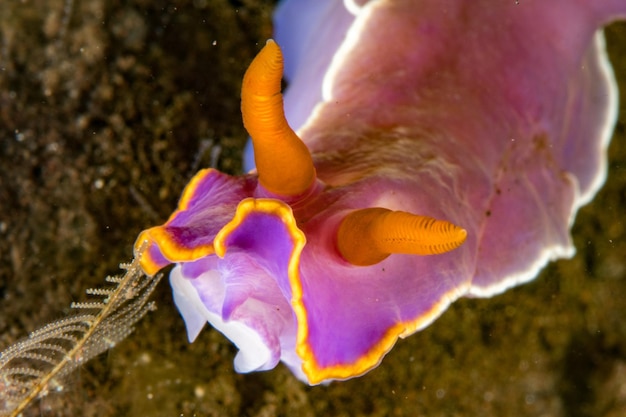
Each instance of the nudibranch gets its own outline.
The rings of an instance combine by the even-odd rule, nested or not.
[[[569,230],[578,208],[592,198],[606,177],[606,150],[616,118],[616,88],[599,27],[626,14],[626,2],[618,0],[491,1],[416,0],[329,1],[286,1],[276,14],[276,42],[269,40],[249,67],[242,84],[242,116],[253,143],[256,170],[236,178],[211,169],[201,170],[185,188],[176,210],[165,224],[145,230],[137,239],[137,247],[148,242],[141,263],[149,275],[172,263],[170,278],[176,304],[185,321],[191,342],[208,321],[239,348],[234,367],[240,372],[272,369],[282,360],[300,379],[312,384],[355,377],[375,368],[396,341],[426,327],[460,296],[489,296],[532,279],[548,261],[574,254]],[[280,89],[284,55],[289,87],[284,107]]]

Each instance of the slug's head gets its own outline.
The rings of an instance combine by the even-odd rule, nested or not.
[[[168,264],[177,264],[171,275],[176,303],[186,322],[190,339],[194,339],[207,319],[241,348],[235,362],[238,371],[244,372],[271,368],[282,360],[301,378],[313,383],[359,375],[376,366],[398,337],[411,333],[439,314],[455,286],[445,282],[434,285],[421,278],[454,259],[453,255],[440,255],[461,245],[466,239],[466,231],[448,222],[408,212],[420,205],[420,194],[413,195],[414,185],[394,178],[364,177],[357,182],[330,187],[316,177],[314,160],[306,145],[286,122],[280,89],[283,64],[281,50],[275,42],[269,40],[244,75],[241,106],[244,124],[251,136],[255,154],[256,172],[235,178],[210,169],[200,171],[184,190],[177,209],[165,224],[144,231],[137,239],[137,248],[147,241],[149,246],[141,260],[144,271],[151,275]]]
[[[273,40],[269,40],[250,66],[243,79],[241,107],[244,125],[251,136],[258,176],[259,187],[292,204],[297,204],[300,197],[312,198],[310,194],[316,183],[315,169],[312,157],[307,147],[289,125],[285,117],[281,87],[283,68],[283,58],[280,48]],[[336,235],[336,248],[344,259],[354,265],[361,266],[374,265],[394,253],[425,255],[445,253],[461,245],[466,237],[466,231],[448,222],[400,211],[395,212],[382,208],[366,208],[353,211],[346,215]]]

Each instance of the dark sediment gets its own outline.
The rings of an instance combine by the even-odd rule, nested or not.
[[[197,168],[211,163],[211,143],[220,146],[219,169],[237,174],[245,134],[239,116],[240,79],[251,58],[271,32],[272,1],[90,1],[38,0],[29,2],[0,1],[0,298],[0,347],[4,347],[44,323],[65,314],[71,301],[84,299],[84,290],[101,284],[105,275],[117,273],[116,264],[130,259],[134,239],[140,230],[163,221],[174,208],[181,190]],[[621,416],[626,408],[626,269],[626,225],[626,112],[624,108],[609,153],[609,180],[594,201],[580,211],[573,231],[578,253],[575,258],[553,263],[532,283],[487,300],[460,300],[429,328],[398,343],[379,368],[361,378],[312,389],[296,381],[285,368],[249,375],[237,375],[231,366],[235,348],[217,332],[207,327],[196,342],[190,345],[166,284],[157,289],[158,310],[142,321],[132,336],[73,375],[61,394],[50,395],[27,411],[28,416],[199,416],[344,415]],[[608,28],[608,45],[620,86],[622,103],[626,103],[626,23]]]

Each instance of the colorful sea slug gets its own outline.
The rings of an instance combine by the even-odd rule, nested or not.
[[[165,224],[143,231],[135,247],[147,243],[141,266],[149,276],[169,264],[176,264],[170,275],[175,301],[186,323],[189,339],[193,341],[207,321],[237,344],[236,371],[243,372],[272,369],[282,360],[299,378],[312,384],[358,376],[377,366],[396,341],[425,327],[461,296],[487,297],[532,279],[548,261],[574,254],[569,230],[579,207],[592,199],[606,177],[606,149],[616,120],[617,90],[599,27],[626,14],[624,0],[480,0],[469,2],[448,0],[284,1],[276,15],[276,42],[269,40],[245,74],[242,89],[242,120],[252,139],[256,170],[236,178],[211,169],[201,170],[185,188],[177,209]],[[284,55],[289,86],[284,114],[280,88]]]

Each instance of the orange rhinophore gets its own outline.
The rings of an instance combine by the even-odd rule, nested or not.
[[[392,254],[428,255],[445,253],[459,247],[465,240],[467,236],[467,231],[447,221],[435,219],[431,217],[380,208],[367,208],[352,212],[345,217],[340,226],[337,235],[337,246],[344,259],[353,265],[364,266],[376,264]]]
[[[315,180],[315,170],[310,152],[286,121],[283,108],[283,100],[281,92],[281,82],[283,70],[283,59],[280,47],[272,40],[268,40],[266,45],[252,62],[243,79],[241,98],[241,108],[244,126],[252,138],[255,160],[260,184],[267,190],[275,194],[290,197],[302,194],[312,186]]]

